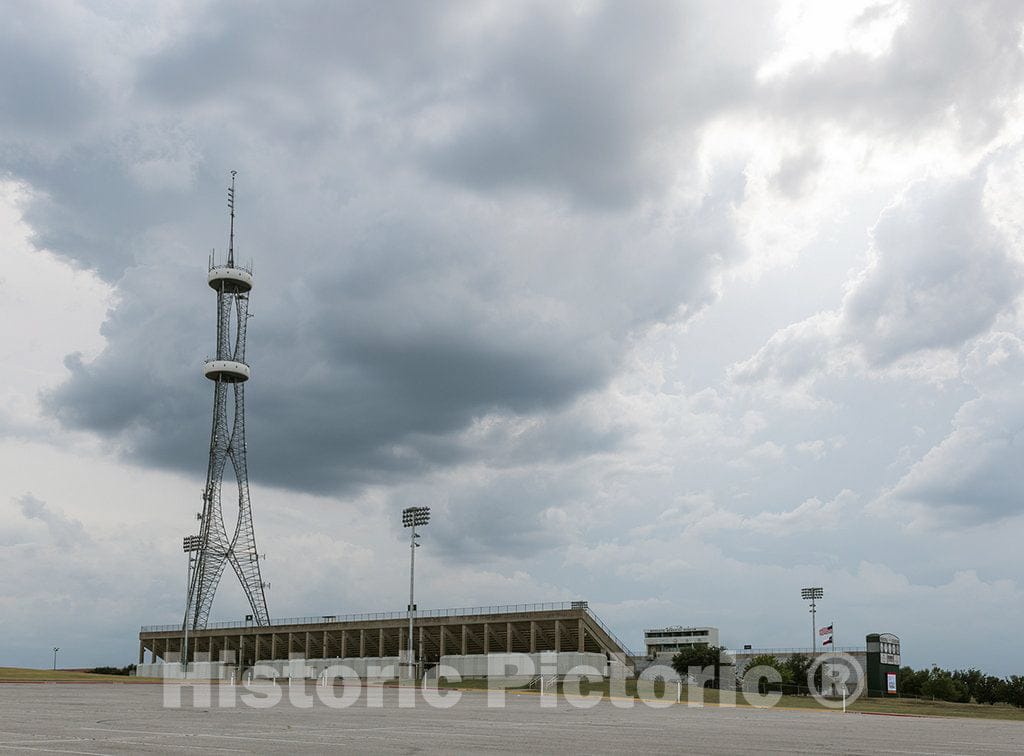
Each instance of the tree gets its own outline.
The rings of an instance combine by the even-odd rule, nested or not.
[[[979,704],[1007,703],[1024,708],[1024,677],[1014,675],[1004,679],[985,674],[977,669],[958,670],[951,672],[935,666],[929,670],[914,670],[908,666],[900,669],[901,691],[903,695],[914,696],[923,696],[953,702],[968,702],[972,699]]]
[[[1004,700],[1013,705],[1024,708],[1024,677],[1013,675],[1004,680]]]
[[[929,674],[927,670],[920,670],[916,671],[908,666],[901,668],[899,675],[900,686],[902,695],[913,697],[924,695],[923,688]]]
[[[1000,702],[1008,701],[1008,690],[1006,681],[992,675],[986,675],[979,682],[976,687],[974,696],[976,701],[980,704],[993,704]]]
[[[968,692],[968,700],[973,700],[979,703],[979,689],[985,677],[984,673],[980,670],[975,668],[971,668],[966,670],[955,670],[952,674],[953,679],[961,682],[965,684]]]
[[[771,654],[759,654],[750,659],[744,669],[744,678],[749,671],[759,667],[765,667],[776,670],[780,677],[780,682],[769,682],[764,679],[757,680],[759,693],[764,694],[770,691],[777,691],[784,690],[784,686],[791,685],[792,677],[787,678],[790,672],[785,663],[781,661]]]
[[[954,679],[951,672],[935,667],[927,673],[927,678],[922,686],[922,695],[940,700],[954,702],[969,702],[969,694],[967,686],[962,680]]]
[[[813,662],[811,658],[804,654],[797,653],[789,657],[784,663],[783,677],[792,683],[794,693],[809,693],[808,682],[808,673]],[[821,688],[822,665],[819,665],[815,673],[815,679],[814,683],[820,691]]]
[[[712,687],[718,687],[720,674],[721,658],[724,647],[711,645],[705,646],[696,646],[683,647],[672,659],[672,667],[684,680],[690,672],[690,668],[697,667],[702,672],[709,667],[713,668]],[[704,681],[706,686],[709,681]]]

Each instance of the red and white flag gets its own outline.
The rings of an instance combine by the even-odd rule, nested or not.
[[[833,639],[830,635],[826,640],[822,641],[822,646],[829,645],[833,644]]]
[[[819,631],[819,636],[824,636],[832,634],[833,630],[833,625],[831,624],[826,627],[822,627]]]

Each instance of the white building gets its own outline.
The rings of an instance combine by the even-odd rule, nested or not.
[[[674,653],[685,647],[719,645],[719,629],[714,627],[693,627],[671,626],[662,628],[649,629],[644,631],[644,638],[647,655],[652,656],[661,653]]]

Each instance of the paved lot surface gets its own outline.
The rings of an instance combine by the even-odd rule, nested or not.
[[[216,691],[211,705],[192,707],[187,692],[180,708],[166,708],[161,685],[0,684],[0,752],[101,754],[206,752],[213,753],[488,753],[710,753],[714,754],[813,753],[969,754],[1024,753],[1024,723],[879,716],[822,712],[714,708],[697,709],[678,705],[657,709],[641,704],[620,709],[607,700],[590,709],[578,709],[559,699],[555,708],[542,708],[538,696],[509,694],[505,708],[489,708],[486,692],[466,692],[451,709],[432,708],[417,694],[412,708],[400,708],[398,690],[363,689],[357,702],[346,708],[335,708],[318,701],[308,709],[289,704],[286,687],[282,703],[260,710],[240,703],[234,708],[218,708]],[[291,691],[297,698],[317,692],[312,686]],[[382,704],[380,708],[368,705],[368,695]],[[230,694],[256,695],[235,687]]]

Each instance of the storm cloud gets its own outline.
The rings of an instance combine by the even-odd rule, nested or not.
[[[400,508],[428,504],[435,512],[416,566],[423,607],[585,598],[635,646],[645,625],[718,624],[726,643],[788,647],[804,641],[804,611],[796,587],[822,583],[848,638],[886,629],[902,634],[912,664],[986,665],[999,674],[1020,672],[1008,629],[1022,622],[1018,564],[1021,347],[1024,16],[1018,2],[711,3],[236,2],[193,4],[14,4],[0,34],[0,231],[6,240],[0,284],[0,481],[0,563],[15,578],[0,588],[0,622],[19,643],[19,660],[34,663],[40,627],[63,627],[74,663],[120,662],[137,624],[179,619],[180,531],[192,522],[206,465],[212,391],[200,368],[214,349],[214,295],[204,281],[209,258],[225,259],[229,171],[238,170],[236,256],[253,267],[246,421],[256,532],[267,551],[274,616],[377,610],[405,605]],[[935,632],[959,612],[976,624],[977,652]],[[226,587],[217,612],[241,612],[243,598]],[[82,631],[65,628],[69,604]]]

